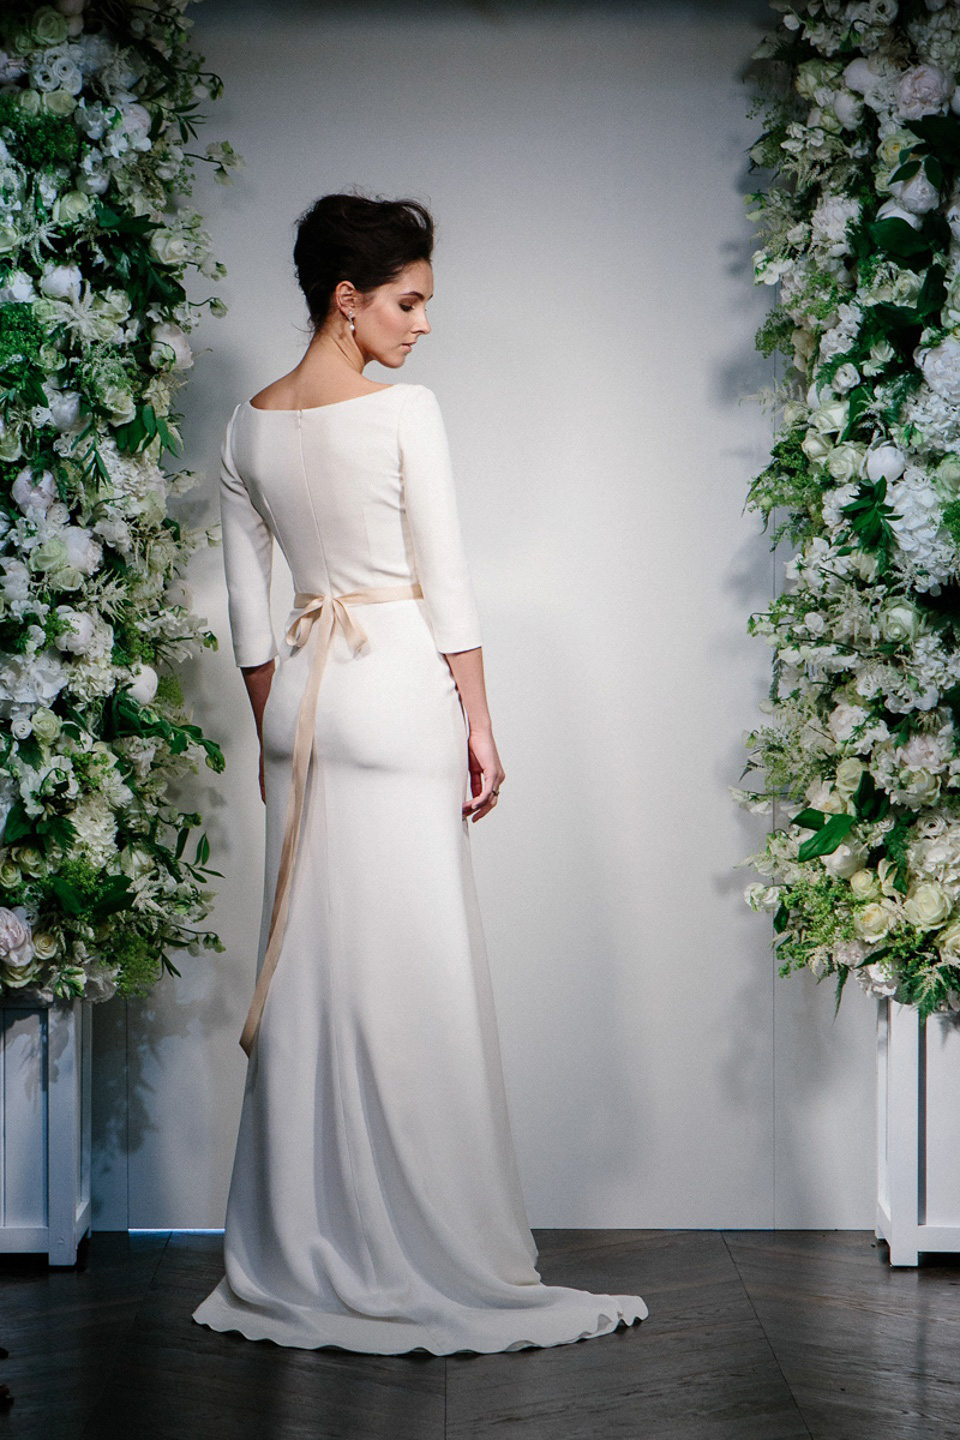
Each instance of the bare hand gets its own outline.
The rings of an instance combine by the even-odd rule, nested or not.
[[[468,756],[472,801],[465,803],[462,808],[463,819],[469,817],[474,823],[488,813],[497,804],[497,793],[505,776],[491,730],[470,730],[468,742]]]

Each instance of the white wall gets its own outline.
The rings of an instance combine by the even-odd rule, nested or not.
[[[198,502],[214,518],[217,448],[232,405],[296,363],[306,338],[290,258],[294,218],[317,194],[358,183],[374,194],[423,198],[439,220],[431,335],[398,376],[371,366],[372,378],[424,381],[440,396],[455,458],[465,536],[484,624],[487,682],[506,778],[501,806],[472,831],[522,1177],[533,1226],[640,1227],[871,1226],[872,1220],[874,1006],[852,985],[833,1024],[831,989],[807,976],[776,978],[767,919],[746,909],[738,860],[762,843],[764,819],[743,815],[730,798],[769,677],[769,650],[745,634],[746,615],[768,603],[776,577],[757,516],[741,514],[747,483],[766,461],[771,428],[750,394],[771,377],[752,340],[770,296],[751,287],[747,149],[760,131],[740,74],[771,14],[762,0],[717,5],[381,7],[342,18],[320,7],[208,0],[196,12],[196,40],[227,89],[203,140],[226,136],[247,159],[232,190],[202,180],[196,191],[228,273],[229,318],[205,323],[185,409],[190,462],[208,471]],[[147,1000],[98,1010],[98,1225],[220,1226],[246,1065],[237,1039],[252,988],[261,895],[262,830],[253,721],[230,650],[220,551],[196,557],[196,606],[220,636],[220,651],[189,669],[194,716],[229,756],[225,777],[201,776],[199,797],[222,880],[214,923],[228,946],[225,956],[190,960]],[[278,627],[290,601],[289,575],[278,556],[274,595]]]

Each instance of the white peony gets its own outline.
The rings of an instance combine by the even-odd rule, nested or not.
[[[29,466],[19,472],[13,484],[11,491],[15,503],[26,513],[32,510],[47,512],[57,497],[55,480],[51,471],[45,469],[38,478],[34,475]]]
[[[55,644],[60,651],[76,654],[83,654],[89,649],[94,636],[94,622],[89,613],[72,609],[67,605],[56,606],[56,613],[70,628],[59,633],[56,637]]]
[[[149,665],[138,662],[132,667],[133,678],[125,687],[134,699],[144,705],[149,704],[156,694],[158,683],[158,676],[156,671]]]
[[[943,113],[955,88],[955,80],[936,66],[921,63],[902,73],[897,90],[897,106],[901,118],[915,120],[927,115]]]
[[[102,558],[102,546],[87,529],[79,526],[66,526],[61,535],[66,548],[67,566],[85,576],[92,575],[99,566]]]
[[[150,363],[157,369],[185,370],[193,365],[193,355],[185,333],[179,326],[170,322],[164,322],[153,327],[151,337],[153,342],[150,352]]]
[[[893,443],[882,443],[868,452],[865,464],[866,472],[870,480],[875,483],[882,478],[890,482],[900,477],[905,469],[906,461],[902,451]]]
[[[909,178],[890,182],[888,188],[902,208],[917,215],[922,215],[936,208],[940,202],[940,193],[927,176],[922,167]]]
[[[32,933],[26,910],[21,905],[11,909],[0,906],[0,964],[15,969],[27,966],[33,957]]]
[[[80,297],[82,281],[81,271],[78,266],[61,264],[48,267],[40,279],[40,291],[48,298],[65,301],[76,301]]]

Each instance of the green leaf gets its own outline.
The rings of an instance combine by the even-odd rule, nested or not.
[[[50,887],[57,896],[65,911],[73,915],[80,915],[86,907],[82,894],[72,885],[60,876],[55,875],[49,880]]]
[[[844,813],[831,815],[819,831],[801,845],[798,851],[798,858],[801,862],[834,852],[845,839],[856,822],[856,816]]]
[[[792,823],[802,828],[818,830],[822,828],[826,822],[826,813],[813,808],[805,808],[793,819]]]
[[[91,914],[98,917],[103,917],[129,907],[133,904],[131,894],[132,882],[129,876],[113,876],[108,882],[91,908]]]
[[[898,217],[890,217],[879,221],[872,222],[868,228],[868,233],[878,247],[897,257],[909,257],[931,250],[931,243],[921,229],[915,229],[909,222]]]
[[[28,815],[22,800],[16,799],[7,814],[2,836],[2,843],[7,844],[12,843],[31,833],[34,828],[34,819]]]

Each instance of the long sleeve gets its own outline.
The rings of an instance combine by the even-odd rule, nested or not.
[[[427,617],[437,648],[441,653],[453,653],[481,646],[479,614],[463,547],[449,447],[439,404],[433,391],[422,385],[414,385],[404,401],[399,416],[398,435],[405,510]]]
[[[221,453],[220,497],[222,548],[228,595],[228,610],[235,661],[238,666],[251,666],[264,663],[278,654],[270,609],[270,590],[273,555],[273,536],[265,520],[255,507],[235,465],[232,450],[232,435],[237,409],[227,425]]]

